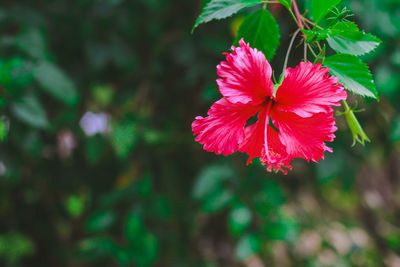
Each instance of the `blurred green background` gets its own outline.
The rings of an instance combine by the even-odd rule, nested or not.
[[[201,0],[17,0],[3,0],[0,8],[0,266],[339,266],[400,266],[400,55],[400,0],[362,0],[343,1],[342,6],[350,7],[360,27],[377,35],[383,42],[374,54],[364,56],[374,74],[380,96],[380,102],[349,96],[349,102],[367,111],[357,114],[372,142],[351,148],[352,136],[343,118],[337,117],[338,130],[333,152],[317,165],[297,159],[288,175],[269,173],[257,162],[246,168],[247,156],[239,153],[226,157],[205,152],[192,136],[191,123],[196,115],[205,115],[210,105],[220,97],[216,84],[216,65],[224,58],[221,53],[229,50],[243,13],[226,20],[201,25],[192,36],[190,31],[201,7]],[[281,70],[291,32],[295,31],[295,25],[287,11],[280,5],[270,5],[270,9],[278,21],[281,32],[281,44],[272,63],[274,69]],[[288,66],[296,66],[301,59],[302,47],[297,47]],[[299,1],[300,7],[304,12],[304,2]]]

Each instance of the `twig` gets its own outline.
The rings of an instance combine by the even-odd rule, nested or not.
[[[298,23],[299,27],[302,29],[304,29],[304,27],[301,17],[302,19],[302,17],[297,6],[297,4],[295,0],[292,0],[292,3],[293,7]]]
[[[303,20],[304,21],[320,29],[324,29],[323,28],[311,21],[304,17],[302,18]]]
[[[297,29],[293,35],[290,41],[290,43],[286,54],[284,63],[282,71],[282,75],[283,74],[287,66],[288,60],[289,55],[293,45],[294,41],[296,37],[300,31],[300,29]]]
[[[310,44],[307,44],[308,47],[313,55],[317,60],[318,56],[312,48]]]

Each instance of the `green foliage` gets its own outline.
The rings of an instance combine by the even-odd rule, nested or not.
[[[285,6],[286,8],[290,10],[292,5],[292,4],[291,0],[278,0],[278,2],[279,2]]]
[[[16,266],[21,259],[34,253],[35,249],[34,245],[30,239],[23,235],[19,233],[9,233],[0,235],[0,258],[5,260],[6,264],[10,266]]]
[[[202,199],[206,198],[208,194],[211,194],[216,191],[220,191],[223,186],[223,182],[233,177],[234,175],[233,170],[226,166],[217,165],[213,165],[206,168],[200,173],[195,184],[193,188],[192,196],[196,199]]]
[[[230,16],[245,8],[254,6],[263,2],[260,0],[212,0],[206,4],[203,8],[201,13],[197,19],[193,27],[192,32],[200,24],[209,22],[209,21],[217,19],[217,20],[225,18]]]
[[[68,197],[66,201],[66,206],[67,210],[72,217],[78,217],[81,215],[84,210],[84,198],[81,196],[72,195]]]
[[[46,112],[36,96],[32,92],[24,95],[21,99],[11,104],[11,110],[14,116],[22,121],[27,124],[33,127],[38,128],[46,128],[49,124],[47,117]]]
[[[132,212],[133,213],[129,214],[126,220],[125,232],[125,236],[129,241],[133,243],[137,242],[136,237],[142,234],[143,228],[144,227],[140,216],[139,215],[139,214]]]
[[[342,21],[344,22],[340,22],[333,27],[332,26],[330,36],[327,40],[330,47],[339,53],[344,53],[354,55],[362,55],[368,53],[376,48],[379,44],[381,42],[378,38],[371,34],[367,34],[364,32],[360,31],[355,23],[347,21]]]
[[[158,242],[155,236],[149,232],[145,232],[145,233],[141,238],[136,240],[136,248],[137,254],[135,255],[134,262],[139,266],[149,266],[157,260],[159,251],[159,247]]]
[[[305,34],[306,40],[308,43],[312,43],[314,42],[323,40],[329,37],[330,29],[316,30],[308,30],[302,29],[301,31]]]
[[[148,266],[156,260],[158,256],[159,245],[157,240],[154,235],[146,230],[143,224],[140,216],[137,213],[133,212],[128,215],[126,220],[125,235],[131,245],[128,245],[133,247],[135,252],[134,255],[125,255],[128,257],[139,266]]]
[[[341,21],[329,27],[324,29],[314,30],[301,30],[306,36],[307,43],[311,43],[327,39],[329,46],[337,52],[359,56],[370,52],[376,48],[381,42],[377,37],[373,35],[359,30],[357,26],[354,22],[346,21]]]
[[[262,216],[266,216],[276,211],[285,201],[283,193],[281,188],[278,183],[270,180],[266,180],[261,187],[261,190],[253,195],[252,198],[257,212]]]
[[[318,0],[312,0],[312,14],[315,22],[317,23],[328,14],[329,11],[336,6],[342,1],[340,0],[322,0],[324,1]]]
[[[35,66],[33,70],[34,75],[43,90],[47,92],[59,100],[70,106],[76,105],[78,101],[78,95],[77,90],[75,86],[68,76],[54,64],[49,62],[42,61]]]
[[[244,262],[246,260],[256,253],[261,249],[261,241],[259,237],[254,234],[247,234],[249,235],[244,235],[238,242],[235,253],[237,259]]]
[[[7,134],[7,126],[5,121],[1,119],[0,120],[0,141],[2,141],[6,138]]]
[[[89,255],[91,259],[104,259],[111,255],[115,254],[118,250],[118,248],[116,244],[110,238],[106,237],[94,237],[96,238],[91,238],[85,239],[80,242],[79,247],[80,252],[84,254]]]
[[[339,80],[346,88],[348,90],[358,95],[371,97],[372,98],[377,98],[377,91],[371,74],[366,64],[356,57],[356,56],[344,54],[338,54],[326,58],[323,64],[330,69],[331,73],[335,76],[339,78]]]
[[[229,215],[228,225],[229,225],[230,232],[234,235],[242,234],[250,224],[252,219],[252,212],[249,208],[242,204],[238,204],[240,205],[235,205],[230,212]]]
[[[115,123],[112,128],[111,141],[113,146],[116,153],[119,157],[123,158],[127,157],[132,148],[134,147],[136,139],[136,134],[137,130],[135,124],[131,121],[125,121],[120,124]]]
[[[214,213],[220,211],[224,208],[230,204],[233,199],[234,196],[232,192],[228,189],[221,189],[223,190],[216,191],[212,193],[206,198],[202,204],[202,210],[207,213]]]
[[[249,43],[251,47],[256,48],[260,51],[262,51],[268,60],[272,59],[279,44],[279,28],[277,23],[272,15],[265,9],[261,9],[246,17],[240,26],[237,36],[234,43],[237,46],[238,41],[242,38]]]
[[[317,163],[296,160],[287,176],[268,172],[258,160],[246,167],[247,155],[239,153],[224,157],[205,152],[194,142],[190,125],[196,115],[205,114],[210,104],[221,97],[215,82],[215,67],[237,37],[236,24],[244,20],[239,35],[248,36],[250,43],[266,53],[274,70],[282,66],[295,23],[284,7],[294,9],[289,1],[283,0],[263,6],[263,1],[204,1],[199,23],[230,16],[237,12],[242,13],[226,23],[215,23],[201,34],[189,35],[199,1],[164,0],[38,1],[3,1],[0,13],[0,229],[0,266],[237,266],[241,265],[292,266],[395,266],[400,232],[396,198],[399,194],[398,175],[400,128],[399,109],[400,61],[398,9],[394,1],[342,1],[344,5],[351,6],[358,24],[382,39],[382,43],[347,20],[351,10],[330,8],[333,1],[319,1],[321,19],[316,26],[303,20],[307,41],[317,56],[316,62],[332,66],[332,74],[337,75],[348,89],[373,97],[379,90],[381,101],[361,100],[358,95],[348,94],[349,112],[336,117],[335,141],[327,144],[334,152],[324,154],[325,158]],[[93,136],[86,135],[81,119],[88,112],[105,115],[109,123]],[[303,45],[300,33],[295,40],[287,66],[296,66],[302,58]],[[370,136],[371,145],[350,147],[349,131],[361,142]],[[316,12],[308,7],[308,2],[297,1],[301,14],[311,15]],[[377,90],[372,83],[372,78],[363,60],[376,76]],[[274,20],[280,22],[280,49],[276,49],[279,31]],[[95,120],[89,121],[90,127],[99,127]],[[336,115],[343,111],[344,106],[335,108]],[[308,51],[307,60],[313,60],[312,52]]]
[[[103,231],[107,229],[112,226],[112,225],[115,221],[115,215],[113,212],[109,211],[99,211],[91,216],[88,220],[86,226],[87,230],[91,232],[96,232]]]
[[[229,205],[233,199],[233,194],[230,188],[226,188],[224,185],[224,182],[234,177],[234,173],[230,168],[226,166],[214,165],[204,169],[197,179],[196,183],[193,188],[192,196],[196,199],[201,202],[201,206],[203,211],[207,213],[212,213],[217,212]]]
[[[32,64],[20,57],[15,57],[8,60],[0,60],[0,83],[9,94],[15,94],[19,89],[28,85],[32,82],[33,78],[32,71]]]
[[[108,86],[97,86],[93,88],[93,97],[95,102],[102,107],[106,107],[110,104],[111,104],[113,99],[114,93],[113,88]]]
[[[284,214],[280,214],[278,211],[278,219],[265,224],[264,225],[264,233],[265,237],[269,240],[275,240],[279,241],[279,240],[288,242],[292,242],[294,243],[297,239],[299,232],[299,226],[295,218],[288,216]]]
[[[34,59],[40,60],[44,60],[48,58],[46,44],[42,33],[36,28],[29,28],[17,36],[15,40],[15,45],[21,50]]]

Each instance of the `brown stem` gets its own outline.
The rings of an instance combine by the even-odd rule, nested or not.
[[[304,17],[302,18],[304,22],[305,21],[314,26],[320,29],[324,29],[323,28],[313,22],[308,19]]]
[[[303,23],[301,17],[301,15],[298,8],[297,4],[295,0],[292,0],[292,3],[295,14],[300,28],[303,29],[304,29]]]
[[[285,58],[283,67],[282,71],[282,75],[283,74],[287,66],[288,60],[289,55],[293,45],[293,43],[296,37],[300,30],[301,29],[297,29],[293,35],[290,41],[290,42]]]

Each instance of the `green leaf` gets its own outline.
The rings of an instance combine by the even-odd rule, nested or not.
[[[112,87],[111,86],[103,85],[97,85],[99,86],[95,86],[92,91],[93,97],[94,102],[100,106],[103,107],[105,107],[111,104],[114,96],[114,92]]]
[[[156,237],[152,233],[148,232],[147,232],[142,240],[141,244],[140,245],[141,249],[141,253],[140,257],[136,259],[137,265],[140,266],[149,266],[157,260],[159,252],[159,243]]]
[[[14,94],[20,88],[28,86],[33,80],[32,69],[32,63],[28,62],[22,58],[18,57],[14,57],[9,60],[5,61],[0,61],[0,83],[9,93]]]
[[[193,28],[192,33],[196,27],[201,24],[217,19],[217,20],[225,18],[230,16],[236,13],[242,9],[256,5],[263,2],[260,0],[212,0],[206,4],[201,13],[197,19]]]
[[[282,190],[280,186],[277,182],[270,180],[264,180],[263,184],[258,192],[252,195],[252,200],[257,211],[260,215],[265,216],[272,212],[279,209],[281,205],[285,202],[285,199]]]
[[[330,47],[339,53],[345,53],[359,56],[369,52],[375,49],[379,45],[380,41],[376,37],[371,34],[366,34],[358,40],[353,40],[347,39],[337,36],[328,38],[327,41]]]
[[[38,29],[32,28],[28,30],[23,32],[17,36],[16,40],[16,44],[18,48],[19,48],[33,58],[38,59],[46,59],[47,55],[47,53],[46,44],[42,34]]]
[[[302,29],[301,31],[305,34],[307,43],[310,43],[318,41],[323,40],[329,37],[329,32],[331,32],[327,29],[321,30],[306,30]]]
[[[330,34],[332,36],[341,36],[341,37],[353,39],[354,38],[360,38],[364,33],[360,31],[358,27],[354,22],[348,21],[340,21],[329,28]]]
[[[279,28],[277,23],[272,15],[268,11],[264,9],[260,9],[249,16],[245,18],[239,29],[236,39],[234,43],[236,45],[241,38],[250,43],[250,46],[256,48],[261,51],[265,54],[267,59],[271,60],[274,55],[277,48],[279,44]]]
[[[82,196],[72,195],[67,198],[66,205],[67,210],[71,216],[75,218],[80,216],[84,210],[84,197]]]
[[[152,264],[158,259],[159,251],[159,242],[155,235],[148,231],[142,230],[139,236],[136,237],[136,242],[129,247],[129,254],[131,258],[132,262],[135,262],[134,266],[153,266]]]
[[[6,138],[7,134],[7,126],[5,121],[1,119],[0,120],[0,141],[2,141]]]
[[[202,0],[201,2],[202,8],[203,8],[212,0]]]
[[[128,215],[128,216],[126,220],[125,233],[125,237],[133,244],[138,242],[141,243],[141,239],[137,237],[142,237],[144,227],[143,226],[142,220],[139,214],[133,212]]]
[[[21,265],[16,263],[23,258],[34,253],[35,251],[35,246],[33,242],[27,237],[19,233],[8,233],[0,235],[0,258],[6,261],[5,266],[19,266]]]
[[[230,204],[233,199],[234,196],[232,192],[228,189],[222,189],[219,191],[214,192],[211,194],[207,195],[207,196],[204,200],[202,207],[202,210],[207,213],[212,213],[217,212],[221,210]]]
[[[95,238],[91,238],[85,239],[79,243],[79,249],[82,253],[91,255],[95,257],[96,258],[104,258],[108,256],[109,255],[113,255],[118,249],[117,245],[115,243],[111,238],[107,237],[93,237]]]
[[[387,244],[388,245],[390,249],[397,250],[400,248],[400,234],[399,232],[395,230],[390,230],[392,231],[387,231],[389,232],[385,234],[384,239]]]
[[[342,21],[329,28],[320,30],[301,30],[306,35],[306,39],[308,43],[322,40],[327,39],[328,43],[332,49],[339,53],[343,53],[355,55],[362,55],[371,51],[375,49],[381,42],[378,38],[371,34],[368,34],[364,32],[359,30],[358,26],[354,22],[346,21]]]
[[[111,142],[118,157],[123,158],[127,157],[129,153],[135,145],[137,137],[137,131],[136,126],[133,121],[128,120],[123,122],[120,124],[114,124],[112,128]]]
[[[151,232],[147,231],[144,227],[143,221],[140,215],[135,212],[131,212],[128,216],[126,220],[125,231],[125,238],[129,241],[130,255],[138,266],[148,266],[155,261],[158,257],[159,247],[159,243],[157,239]]]
[[[338,54],[326,58],[323,64],[330,69],[331,74],[339,78],[339,81],[344,85],[346,89],[356,94],[373,98],[377,99],[378,96],[375,84],[374,84],[372,75],[369,70],[366,64],[356,57],[356,56],[344,54]]]
[[[129,266],[132,260],[132,256],[131,249],[128,247],[122,247],[118,246],[118,247],[113,254],[115,255],[113,255],[118,263],[119,266]]]
[[[250,257],[256,253],[261,249],[261,241],[259,237],[253,234],[249,234],[244,236],[239,240],[239,241],[236,247],[235,255],[237,259],[243,262]]]
[[[109,228],[114,222],[116,218],[115,219],[115,214],[109,211],[101,211],[92,215],[88,220],[86,226],[87,230],[91,232],[96,232],[105,230]]]
[[[192,194],[193,198],[198,199],[202,199],[211,193],[223,189],[223,182],[228,179],[232,177],[234,174],[231,168],[223,165],[211,165],[204,169],[199,175],[194,185]]]
[[[49,93],[59,100],[70,106],[76,105],[78,101],[78,93],[76,88],[74,84],[70,78],[60,69],[52,63],[43,61],[34,67],[34,75],[43,90]]]
[[[172,215],[173,215],[171,205],[172,207],[170,200],[165,196],[157,196],[156,198],[155,196],[154,203],[152,209],[154,214],[162,219],[171,219]]]
[[[151,175],[145,175],[137,182],[137,186],[138,192],[139,194],[144,197],[148,197],[151,196],[152,190],[152,180],[150,176]]]
[[[292,3],[291,0],[278,0],[278,2],[279,2],[283,5],[288,9],[290,10],[291,8]]]
[[[341,0],[312,0],[312,13],[315,23],[317,23],[324,17],[325,17],[330,10],[341,2]]]
[[[364,32],[359,30],[356,24],[352,22],[348,21],[343,21],[336,24],[331,30],[330,36],[327,40],[330,47],[339,53],[343,53],[355,55],[362,55],[371,51],[375,49],[381,42],[381,40],[371,34],[367,34]]]
[[[229,215],[228,223],[229,227],[231,233],[235,235],[240,234],[250,225],[252,218],[252,214],[250,209],[242,204],[234,206]]]
[[[45,128],[48,126],[48,122],[46,113],[43,107],[40,103],[36,96],[32,94],[27,94],[19,101],[15,102],[11,104],[11,110],[14,116],[26,123],[36,128]]]
[[[299,227],[297,221],[292,217],[286,215],[282,215],[278,213],[278,220],[273,222],[264,222],[264,236],[269,240],[279,240],[289,242],[294,242],[298,239]]]

